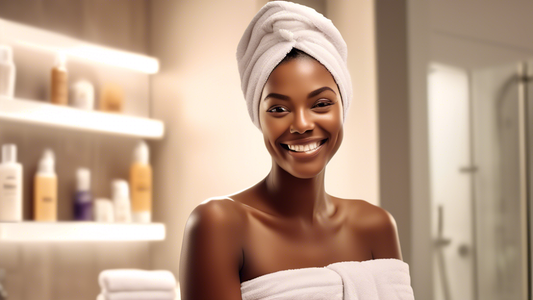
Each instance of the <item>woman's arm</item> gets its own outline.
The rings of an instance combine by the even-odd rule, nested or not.
[[[241,296],[239,272],[243,262],[242,238],[246,220],[245,214],[239,204],[225,199],[223,200],[212,200],[198,206],[191,214],[186,225],[180,261],[180,273],[179,277],[182,300],[208,300],[212,299],[229,300],[241,300]]]

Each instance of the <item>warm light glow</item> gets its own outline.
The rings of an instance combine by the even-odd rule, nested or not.
[[[165,239],[165,226],[161,223],[142,224],[138,223],[108,223],[86,222],[14,222],[12,223],[0,223],[0,242],[22,242],[49,241],[53,242],[70,241],[159,241]]]
[[[31,48],[55,53],[60,52],[64,53],[68,57],[74,57],[88,60],[99,63],[128,69],[150,74],[156,74],[159,70],[159,61],[155,58],[139,54],[118,50],[100,46],[96,46],[87,44],[83,44],[71,47],[59,47],[43,45],[19,40],[16,44],[27,46]]]

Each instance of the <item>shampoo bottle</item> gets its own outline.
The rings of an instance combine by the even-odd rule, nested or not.
[[[16,69],[13,61],[12,48],[4,45],[0,45],[0,96],[4,96],[12,99],[14,96],[15,79]]]
[[[35,176],[34,199],[34,221],[57,221],[57,190],[58,186],[57,177],[55,173],[55,162],[54,153],[49,149],[45,150],[39,163],[38,170]]]
[[[118,179],[112,181],[112,197],[114,209],[115,217],[115,222],[131,222],[131,207],[129,195],[129,187],[127,181]]]
[[[23,206],[22,197],[22,168],[21,164],[16,162],[17,156],[17,149],[15,144],[6,144],[2,146],[2,161],[0,164],[0,221],[22,221],[22,210]]]
[[[51,71],[51,103],[61,105],[68,105],[68,76],[66,66],[66,56],[62,53],[57,53],[54,66]]]
[[[90,171],[85,168],[79,168],[76,172],[77,185],[75,197],[74,202],[74,216],[75,220],[84,221],[93,221],[93,207],[92,196],[90,190]]]
[[[149,164],[149,152],[148,145],[143,141],[141,141],[134,150],[133,158],[133,162],[130,168],[130,181],[131,193],[132,215],[133,222],[149,223],[151,222],[152,200],[152,170]]]

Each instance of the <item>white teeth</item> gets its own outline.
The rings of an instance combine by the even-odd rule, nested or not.
[[[290,150],[298,152],[306,152],[314,150],[319,147],[320,143],[321,142],[313,142],[313,143],[302,145],[287,145]]]

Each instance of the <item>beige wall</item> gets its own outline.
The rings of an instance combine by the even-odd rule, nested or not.
[[[531,23],[531,16],[533,12],[533,1],[504,1],[490,0],[481,2],[474,0],[452,1],[443,1],[431,0],[428,5],[427,13],[431,20],[428,24],[429,28],[431,52],[431,61],[468,69],[478,69],[513,63],[517,61],[533,57],[533,27]]]
[[[203,0],[178,2],[164,1],[151,2],[151,27],[150,36],[151,54],[160,58],[162,69],[152,80],[152,93],[154,117],[165,120],[168,130],[167,138],[156,146],[154,166],[157,185],[157,201],[155,217],[168,225],[168,239],[152,248],[153,267],[173,270],[177,275],[183,231],[186,219],[194,207],[207,198],[232,193],[254,184],[267,175],[271,165],[270,157],[264,146],[261,133],[253,125],[248,116],[242,94],[235,56],[236,48],[241,35],[263,1],[254,2],[245,0],[217,2]],[[326,10],[345,37],[349,47],[349,66],[352,73],[355,95],[345,127],[345,138],[341,148],[328,167],[326,183],[328,192],[345,198],[361,198],[378,205],[377,135],[374,48],[372,2],[356,2],[340,1],[327,5]]]

